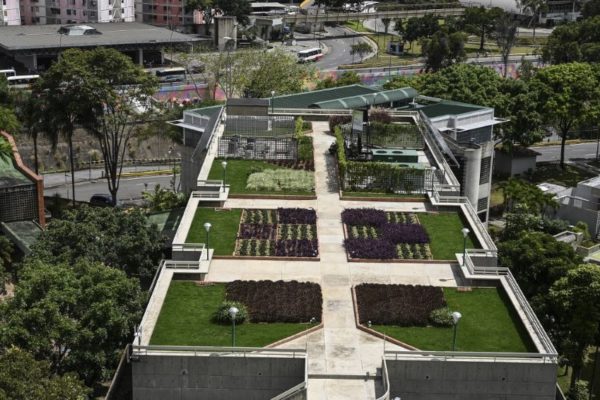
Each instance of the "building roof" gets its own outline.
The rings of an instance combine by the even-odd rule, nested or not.
[[[424,106],[420,110],[429,118],[434,118],[446,115],[457,115],[479,110],[487,108],[488,107],[479,106],[470,104],[447,100],[441,100],[440,102]]]
[[[404,101],[409,101],[416,97],[418,93],[415,89],[408,87],[403,88],[377,92],[353,96],[318,102],[310,105],[311,108],[330,109],[354,109],[363,108],[368,106],[387,105],[393,102]]]
[[[276,108],[309,108],[310,105],[325,101],[336,100],[340,98],[363,95],[378,92],[378,90],[376,89],[361,85],[356,84],[352,85],[339,87],[312,91],[303,93],[280,96],[273,97],[273,106]]]
[[[84,35],[71,35],[59,34],[59,30],[64,25],[32,25],[6,26],[0,27],[0,49],[8,52],[15,51],[55,48],[135,45],[169,43],[182,43],[202,40],[195,37],[179,33],[163,28],[136,22],[125,22],[123,23],[91,23],[86,25],[96,30],[100,34]]]

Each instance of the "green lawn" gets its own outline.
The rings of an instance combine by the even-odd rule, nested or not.
[[[221,346],[231,346],[231,326],[216,324],[211,321],[212,315],[225,298],[225,284],[217,284],[210,286],[198,286],[193,282],[173,281],[170,286],[150,342],[151,345]],[[261,347],[309,328],[310,324],[278,323],[261,324],[246,323],[236,326],[236,346]]]
[[[455,254],[463,252],[464,248],[463,237],[461,231],[463,227],[468,226],[462,220],[458,213],[418,213],[417,215],[420,222],[425,228],[430,238],[430,246],[434,260],[456,260]],[[467,238],[467,248],[480,248],[475,235],[472,231]]]
[[[209,242],[209,246],[214,249],[214,255],[232,255],[234,251],[236,238],[242,210],[240,209],[229,209],[231,210],[208,208],[198,208],[195,214],[190,230],[186,239],[187,243],[206,243],[206,232],[203,225],[207,222],[210,222],[212,226],[210,231]]]
[[[259,172],[268,169],[278,170],[287,168],[279,166],[258,160],[247,160],[227,159],[226,184],[230,184],[230,194],[261,194],[306,195],[314,195],[314,192],[276,192],[254,191],[246,189],[247,180],[250,173]],[[221,162],[225,159],[217,158],[212,164],[208,179],[214,179],[219,180],[223,179],[223,171]]]
[[[489,288],[476,288],[469,292],[459,292],[454,288],[444,288],[444,295],[450,310],[461,312],[462,316],[457,329],[456,351],[492,352],[533,352],[535,348],[513,309],[508,307],[501,289]],[[403,327],[375,325],[374,329],[394,338],[423,350],[447,351],[452,349],[453,328],[423,327]]]

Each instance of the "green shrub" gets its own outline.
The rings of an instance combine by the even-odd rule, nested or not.
[[[453,321],[452,316],[450,310],[446,307],[436,309],[431,312],[429,316],[429,321],[433,326],[440,327],[448,327],[453,325]]]
[[[304,161],[313,161],[314,159],[313,146],[313,142],[311,137],[307,136],[303,136],[298,139],[298,156],[299,160]]]
[[[232,307],[236,307],[239,311],[236,315],[235,320],[236,324],[241,324],[248,319],[248,312],[246,306],[242,303],[234,301],[224,300],[218,308],[213,315],[213,320],[215,323],[226,324],[231,324],[232,320],[228,310]]]
[[[252,173],[247,179],[246,189],[258,191],[267,191],[280,192],[284,191],[301,192],[309,192],[314,191],[315,182],[313,173],[308,171],[298,170],[279,169],[279,170],[268,169],[260,172]]]

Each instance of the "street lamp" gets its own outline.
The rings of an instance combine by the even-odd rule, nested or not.
[[[272,90],[271,93],[271,112],[273,115],[274,111],[274,100],[275,90]]]
[[[236,316],[239,311],[239,309],[233,306],[231,307],[230,307],[228,311],[232,321],[232,347],[235,347],[235,322]]]
[[[463,266],[467,265],[466,264],[466,246],[467,238],[470,232],[470,230],[466,227],[461,230],[464,239],[463,246]]]
[[[225,186],[226,184],[226,175],[227,161],[222,161],[221,166],[222,164],[223,172],[222,176],[223,188],[223,192],[227,191],[226,190]]]
[[[204,225],[204,227],[206,231],[206,242],[207,256],[207,260],[209,260],[209,232],[211,228],[212,225],[208,222],[207,221]]]
[[[456,341],[457,329],[458,323],[462,317],[461,313],[457,311],[456,311],[451,314],[453,322],[454,328],[453,336],[452,351],[455,351]]]

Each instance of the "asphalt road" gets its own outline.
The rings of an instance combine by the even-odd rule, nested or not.
[[[588,159],[596,157],[597,146],[597,142],[588,142],[584,143],[567,145],[565,148],[565,159]],[[543,155],[537,157],[537,162],[560,161],[560,145],[555,145],[551,146],[530,147]]]
[[[358,55],[354,56],[350,54],[352,44],[358,42],[362,38],[342,38],[330,39],[324,38],[320,40],[329,48],[329,53],[324,56],[321,60],[315,63],[316,67],[321,70],[333,70],[337,69],[338,65],[350,64],[354,61],[358,61]],[[333,27],[331,28],[327,28],[327,35],[343,35],[347,32],[344,28],[338,27]]]
[[[172,175],[159,175],[157,176],[149,176],[130,178],[121,178],[120,187],[118,194],[119,201],[129,202],[142,199],[142,193],[146,188],[152,191],[157,183],[162,187],[171,188]],[[108,193],[107,184],[105,180],[100,179],[89,182],[82,182],[76,183],[75,190],[77,201],[89,201],[92,195],[97,194]],[[72,198],[71,184],[69,179],[68,183],[51,188],[45,189],[45,196],[52,196],[57,193],[64,198]],[[179,178],[176,183],[179,184]]]

